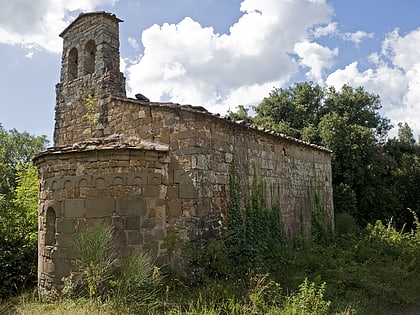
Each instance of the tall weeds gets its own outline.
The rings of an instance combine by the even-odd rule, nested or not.
[[[87,287],[89,296],[91,298],[101,294],[108,282],[112,278],[116,260],[116,252],[113,243],[113,237],[112,228],[109,226],[98,226],[82,232],[75,235],[74,242],[75,246],[79,253],[79,258],[77,261],[78,270],[71,276],[77,278],[76,283],[82,288]]]

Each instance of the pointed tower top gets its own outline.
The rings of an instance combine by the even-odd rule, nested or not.
[[[117,18],[115,14],[103,11],[96,11],[98,12],[94,12],[80,13],[78,17],[62,31],[59,35],[59,36],[63,38],[67,35],[65,34],[76,25],[86,18],[94,16],[98,16],[96,17],[102,16],[106,18],[108,18],[117,22],[118,23],[122,22],[124,21],[118,18]]]

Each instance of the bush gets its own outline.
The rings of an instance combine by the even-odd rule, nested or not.
[[[335,232],[337,236],[343,235],[360,234],[360,229],[354,217],[347,213],[337,213],[335,219]]]
[[[110,281],[112,296],[118,303],[136,309],[147,307],[150,311],[152,307],[157,307],[158,295],[162,282],[162,277],[159,268],[154,265],[151,256],[146,253],[133,253],[123,261],[119,272],[115,275],[114,280]]]
[[[74,240],[75,246],[79,253],[79,257],[76,262],[77,270],[71,273],[64,281],[63,297],[74,299],[88,296],[92,300],[97,299],[110,302],[118,309],[122,309],[123,314],[128,310],[137,314],[143,309],[154,310],[160,305],[158,295],[162,282],[162,277],[159,268],[155,267],[151,256],[146,253],[134,253],[118,262],[116,255],[112,226],[96,226],[75,235]]]
[[[307,278],[305,278],[304,282],[299,286],[299,290],[297,294],[291,296],[287,299],[287,303],[285,309],[285,314],[308,315],[324,315],[329,313],[331,302],[324,299],[326,284],[325,282],[319,285],[318,285],[313,282],[309,283]]]
[[[65,285],[64,294],[83,294],[82,291],[87,291],[90,298],[101,294],[105,290],[109,280],[112,279],[116,261],[115,249],[113,245],[113,237],[112,228],[108,226],[98,226],[76,234],[74,238],[74,244],[79,253],[79,258],[77,261],[78,270],[74,272],[64,281]]]

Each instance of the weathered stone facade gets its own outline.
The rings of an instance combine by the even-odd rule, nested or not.
[[[319,195],[332,221],[333,211],[331,177],[331,156],[328,150],[288,137],[227,120],[207,112],[200,107],[184,106],[178,104],[149,102],[127,98],[125,94],[125,80],[119,69],[118,19],[113,15],[102,12],[81,14],[61,35],[64,39],[61,80],[57,87],[56,122],[53,147],[35,157],[34,161],[39,170],[39,259],[38,274],[40,293],[53,287],[60,288],[62,277],[68,275],[77,256],[72,241],[73,234],[89,226],[104,223],[114,226],[120,255],[124,256],[132,250],[148,250],[156,256],[159,262],[169,262],[164,240],[168,233],[174,233],[184,240],[213,236],[223,225],[226,217],[229,192],[228,169],[234,160],[243,192],[247,192],[254,173],[265,181],[270,188],[267,192],[268,199],[280,198],[282,212],[288,235],[292,237],[298,234],[311,235],[311,211],[315,192]]]

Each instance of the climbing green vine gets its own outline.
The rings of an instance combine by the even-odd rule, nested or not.
[[[333,232],[331,226],[331,219],[328,214],[322,202],[319,190],[315,187],[319,187],[317,185],[313,185],[312,190],[312,201],[311,216],[312,240],[320,244],[326,244],[330,243],[333,237]]]
[[[270,206],[266,199],[267,188],[265,182],[254,175],[249,192],[242,192],[240,188],[240,181],[233,161],[229,169],[229,188],[230,196],[228,206],[228,214],[226,220],[227,228],[221,238],[209,242],[204,250],[199,250],[198,264],[206,269],[207,274],[212,277],[229,277],[233,276],[241,278],[247,275],[249,271],[263,268],[268,258],[281,253],[286,243],[283,220],[279,200],[274,200]]]
[[[96,112],[95,105],[96,99],[93,94],[89,94],[85,99],[85,103],[84,103],[86,111],[85,116],[85,118],[87,118],[91,125],[90,128],[87,128],[84,130],[84,134],[91,133],[93,129],[97,129],[100,124],[99,120],[98,119],[98,115]]]

